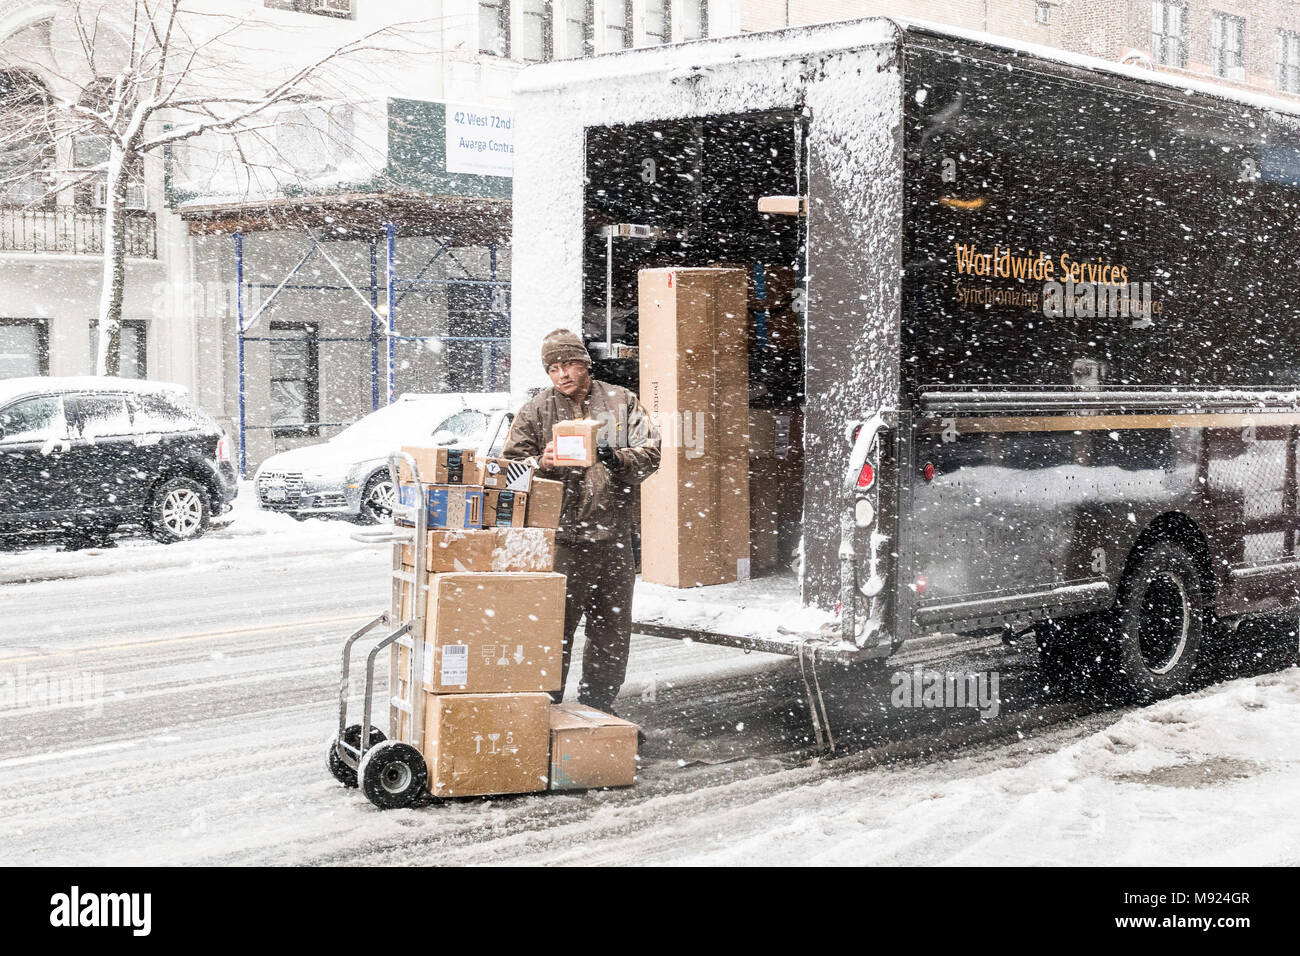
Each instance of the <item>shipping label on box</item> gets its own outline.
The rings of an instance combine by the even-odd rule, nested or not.
[[[476,481],[487,489],[511,490],[526,493],[530,491],[534,473],[533,467],[525,462],[499,458],[484,458],[476,460]]]
[[[549,784],[550,696],[543,693],[502,694],[426,695],[425,707],[425,756],[430,775],[428,789],[435,797],[457,797],[544,791]]]
[[[474,484],[476,479],[475,453],[472,449],[450,448],[431,448],[415,446],[402,446],[401,451],[412,456],[418,469],[421,482],[428,484]],[[399,457],[399,483],[413,482],[414,478],[407,462]]]
[[[565,578],[564,574],[507,572],[503,573],[453,573],[430,575],[424,625],[426,664],[423,677],[426,690],[440,693],[481,693],[551,691],[560,689],[565,602]],[[404,621],[409,619],[405,585],[399,610]]]
[[[481,528],[483,521],[483,490],[475,486],[442,485],[438,486],[425,486],[425,505],[429,528]],[[398,496],[400,504],[406,507],[415,507],[417,500],[417,488],[413,485],[399,485]],[[405,518],[399,515],[396,520],[405,524]]]
[[[634,783],[637,749],[637,726],[630,722],[576,703],[553,704],[550,711],[551,751],[550,774],[550,790],[562,790],[628,786]]]
[[[597,419],[579,419],[554,423],[552,435],[555,443],[554,453],[557,465],[569,467],[590,467],[595,465],[597,441],[601,425]]]
[[[548,572],[553,571],[555,555],[555,533],[553,529],[537,528],[494,528],[480,530],[449,529],[429,531],[427,538],[425,556],[425,571],[434,573],[455,572]],[[401,546],[401,563],[408,567],[414,565],[414,546],[409,543]]]
[[[526,517],[526,526],[535,528],[558,529],[562,515],[563,501],[563,483],[548,479],[534,478],[527,502]]]
[[[508,490],[488,489],[484,493],[484,526],[489,527],[524,527],[528,495],[522,492]]]

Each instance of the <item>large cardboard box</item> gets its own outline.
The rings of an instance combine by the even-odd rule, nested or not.
[[[564,790],[627,786],[634,784],[637,750],[637,726],[630,722],[576,703],[553,704],[550,711],[551,751],[550,768],[550,790]]]
[[[528,494],[518,491],[494,489],[486,489],[484,493],[484,506],[483,523],[484,527],[524,527]]]
[[[415,446],[402,446],[401,451],[413,457],[419,472],[420,480],[426,484],[473,484],[476,479],[475,452],[471,449],[451,448],[431,448]],[[414,480],[409,466],[404,459],[399,459],[399,482],[406,483]]]
[[[484,490],[480,487],[467,485],[422,485],[425,493],[423,505],[426,510],[429,528],[439,528],[477,529],[483,525]],[[404,484],[398,486],[398,499],[403,506],[414,507],[418,503],[417,486]],[[407,523],[405,516],[398,514],[395,520],[399,523]]]
[[[648,582],[680,587],[725,583],[748,578],[750,563],[748,480],[748,372],[746,291],[748,278],[745,269],[643,269],[640,274],[640,397],[659,429],[663,443],[660,469],[642,485],[642,577]]]
[[[565,467],[591,467],[595,465],[597,444],[601,423],[593,418],[557,422],[553,427],[552,436],[555,443],[554,455],[557,465]]]
[[[549,786],[549,724],[550,696],[544,693],[427,695],[425,701],[425,755],[429,770],[429,792],[436,797],[458,797],[543,791]]]
[[[479,530],[435,530],[427,533],[425,571],[434,573],[457,572],[549,572],[553,570],[555,555],[555,530],[540,528],[494,528]],[[401,563],[406,566],[414,565],[414,545],[402,545]]]
[[[486,489],[510,490],[526,493],[530,491],[534,471],[533,467],[525,462],[499,458],[486,457],[475,460],[475,481]]]
[[[563,497],[563,482],[534,477],[528,498],[526,514],[526,527],[558,529],[562,515]]]
[[[430,575],[425,618],[425,659],[420,679],[425,689],[437,693],[482,693],[552,691],[560,688],[565,599],[565,575],[554,573],[455,573]],[[408,586],[400,589],[400,616],[404,621],[412,617]],[[400,648],[399,663],[401,674],[407,674],[407,650]]]

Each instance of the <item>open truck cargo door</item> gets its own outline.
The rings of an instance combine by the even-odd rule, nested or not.
[[[685,609],[695,599],[642,601],[650,588],[638,590],[638,630],[794,653],[810,640],[838,654],[862,655],[866,628],[845,643],[836,618],[842,595],[841,540],[848,425],[897,406],[902,204],[900,30],[890,21],[877,20],[661,48],[529,69],[519,83],[518,149],[533,159],[517,171],[515,197],[513,360],[516,392],[545,383],[533,357],[542,337],[554,327],[582,328],[603,364],[603,379],[635,387],[636,366],[638,273],[644,269],[738,266],[750,273],[750,405],[760,411],[795,414],[801,420],[796,499],[771,507],[793,514],[792,533],[760,529],[779,538],[755,558],[770,573],[763,588],[724,584],[699,590],[698,599],[725,612],[718,616]],[[894,537],[879,486],[871,492],[881,514],[871,529],[851,524],[853,553],[870,554],[872,534]],[[751,467],[750,485],[778,502],[786,464]],[[890,627],[870,632],[888,654]],[[762,626],[735,627],[761,607]],[[766,505],[759,504],[750,527],[758,529]],[[689,435],[679,422],[661,432]]]

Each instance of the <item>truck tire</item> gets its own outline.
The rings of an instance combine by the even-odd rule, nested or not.
[[[1163,539],[1141,552],[1121,582],[1110,631],[1105,638],[1103,674],[1113,693],[1127,701],[1143,703],[1166,697],[1186,687],[1196,667],[1202,642],[1211,615],[1205,585],[1194,558],[1181,544]]]

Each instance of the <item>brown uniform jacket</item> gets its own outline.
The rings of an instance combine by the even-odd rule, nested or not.
[[[628,389],[593,379],[587,399],[580,405],[551,386],[527,402],[514,417],[502,456],[511,459],[541,458],[557,421],[590,418],[602,422],[599,439],[612,447],[615,459],[612,469],[598,462],[591,468],[538,469],[538,477],[562,481],[564,485],[562,515],[557,539],[562,542],[625,540],[637,525],[639,504],[638,486],[658,468],[660,460],[660,437],[636,395]]]

